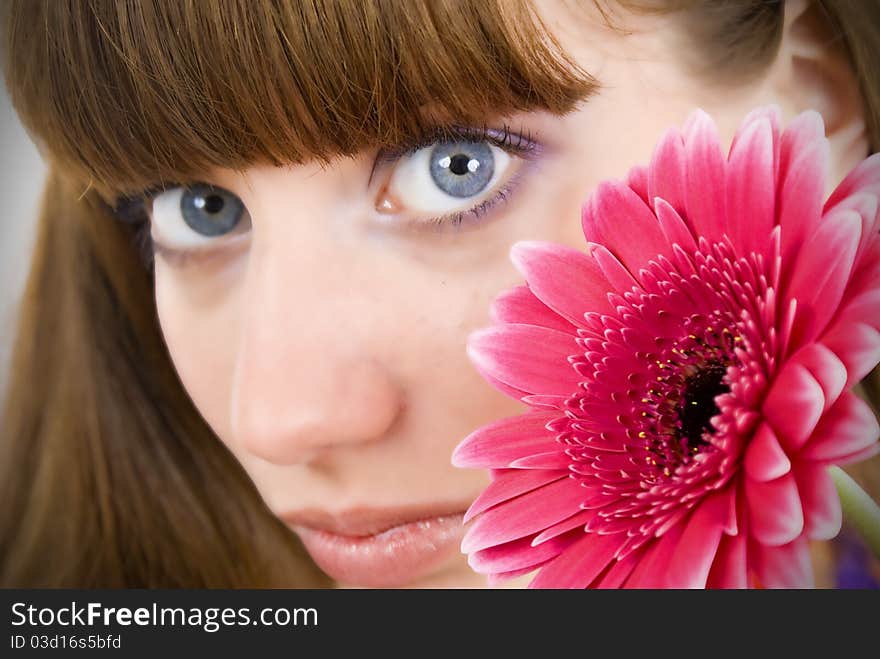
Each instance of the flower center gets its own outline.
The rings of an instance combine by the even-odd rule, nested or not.
[[[715,399],[718,395],[728,392],[729,388],[723,381],[726,372],[726,368],[720,361],[708,364],[685,379],[684,393],[678,411],[680,425],[679,434],[686,444],[686,448],[689,453],[695,453],[708,443],[704,437],[705,433],[713,433],[709,420],[720,412]]]
[[[643,399],[642,432],[638,435],[644,439],[645,461],[657,475],[670,476],[678,467],[689,464],[695,455],[711,448],[711,438],[716,431],[709,421],[720,412],[715,397],[730,391],[725,379],[728,366],[737,362],[733,348],[739,339],[733,331],[731,319],[717,313],[709,316],[694,315],[684,321],[688,332],[663,349],[649,370],[651,384],[647,397]]]

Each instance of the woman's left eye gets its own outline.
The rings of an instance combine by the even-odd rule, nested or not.
[[[393,168],[379,195],[377,212],[387,215],[403,215],[414,221],[438,223],[446,221],[460,223],[467,214],[482,215],[497,201],[504,197],[511,184],[518,163],[517,152],[527,152],[531,144],[522,138],[514,145],[497,146],[492,140],[472,138],[436,142],[395,158]]]

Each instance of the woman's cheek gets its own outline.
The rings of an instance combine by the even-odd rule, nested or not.
[[[155,269],[155,290],[157,311],[163,336],[174,366],[183,385],[197,409],[221,440],[229,444],[229,406],[240,323],[239,315],[235,312],[238,288],[233,281],[209,281],[201,276],[194,282],[192,276],[184,276],[157,258]]]

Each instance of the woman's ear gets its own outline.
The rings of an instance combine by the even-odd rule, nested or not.
[[[825,13],[820,3],[809,0],[786,0],[784,6],[784,22],[779,51],[770,71],[770,82],[786,113],[792,116],[808,109],[817,110],[822,116],[831,146],[832,164],[832,177],[837,180],[869,154],[870,143],[866,125],[863,99],[856,74],[851,64],[842,35],[836,34],[830,19]]]

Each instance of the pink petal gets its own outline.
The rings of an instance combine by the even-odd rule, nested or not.
[[[788,543],[802,533],[804,525],[804,517],[796,482],[793,475],[789,473],[781,478],[765,483],[746,479],[745,489],[748,506],[751,533],[760,543],[770,546],[779,546]]]
[[[563,411],[565,402],[568,398],[565,396],[536,395],[530,395],[522,397],[522,402],[538,410],[546,410]]]
[[[845,466],[851,464],[856,464],[874,457],[875,455],[880,454],[880,443],[876,443],[864,449],[841,457],[835,460],[835,464],[839,466]]]
[[[566,357],[582,352],[572,335],[536,326],[511,324],[483,329],[472,333],[468,339],[467,352],[477,370],[486,376],[514,388],[532,394],[570,395],[577,390],[579,377]]]
[[[549,527],[536,536],[532,541],[533,545],[540,544],[550,539],[579,527],[583,529],[590,520],[597,514],[595,510],[581,510],[570,517]]]
[[[602,573],[613,559],[618,548],[626,539],[625,534],[606,535],[586,534],[553,560],[545,565],[531,583],[529,588],[587,588],[598,575]]]
[[[549,308],[532,293],[527,286],[517,286],[498,295],[494,301],[491,308],[492,319],[499,324],[503,323],[522,324],[541,326],[573,334],[577,330],[574,326]]]
[[[880,360],[880,332],[869,324],[861,323],[845,322],[834,326],[822,337],[822,343],[835,353],[846,366],[848,374],[846,387],[853,386],[868,374]]]
[[[817,112],[809,111],[801,114],[792,121],[782,136],[780,173],[781,183],[779,198],[779,223],[782,227],[782,256],[784,264],[792,264],[798,251],[807,238],[813,235],[821,217],[830,151],[828,140],[824,136],[824,125],[821,117]]]
[[[829,197],[824,208],[826,213],[848,197],[866,190],[876,192],[880,186],[880,154],[875,153],[864,160],[849,173]]]
[[[670,245],[678,245],[688,252],[697,250],[697,245],[691,232],[684,221],[670,204],[663,199],[659,197],[655,199],[655,211],[662,230],[667,241]]]
[[[627,580],[624,588],[631,589],[662,588],[665,584],[665,573],[677,550],[685,527],[683,523],[678,523],[656,540],[646,549],[642,559]]]
[[[871,241],[877,235],[877,226],[880,219],[878,215],[878,206],[880,202],[877,195],[880,194],[880,182],[877,183],[878,190],[877,194],[859,193],[845,199],[835,206],[832,212],[826,212],[826,216],[842,210],[849,210],[858,214],[861,219],[861,233],[862,237],[856,257],[857,262],[863,257]]]
[[[545,485],[568,477],[568,473],[557,470],[502,470],[471,505],[464,517],[464,524],[475,516],[503,502]]]
[[[824,408],[824,395],[821,386],[804,366],[793,362],[786,365],[779,374],[764,402],[762,407],[764,415],[771,425],[778,439],[788,451],[796,451],[804,444],[816,426]]]
[[[866,285],[860,293],[852,290],[862,282],[855,283],[855,278],[866,270],[856,274],[847,289],[846,296],[847,298],[842,304],[837,316],[833,322],[833,328],[838,328],[845,324],[864,323],[876,329],[880,329],[880,317],[877,312],[880,307],[880,267],[876,267],[878,275],[874,283]],[[878,266],[880,266],[880,251],[878,253]]]
[[[685,206],[685,155],[684,142],[680,132],[675,128],[670,128],[663,136],[653,153],[647,176],[647,199],[649,204],[659,197],[666,202],[673,208],[684,212]]]
[[[678,542],[675,552],[664,572],[665,587],[674,588],[704,588],[720,542],[723,528],[727,523],[731,490],[708,497],[700,503],[692,514],[682,535]]]
[[[559,412],[535,412],[502,419],[482,427],[468,435],[455,449],[452,456],[452,465],[462,468],[492,468],[507,467],[509,463],[522,457],[555,449],[562,451],[562,447],[555,441],[555,434],[545,429],[545,425],[560,416]]]
[[[765,482],[777,479],[789,472],[791,468],[791,462],[779,443],[773,431],[768,424],[762,423],[746,449],[744,463],[745,472],[749,478],[756,481]]]
[[[707,581],[707,587],[715,589],[743,589],[748,587],[747,574],[747,535],[742,532],[735,536],[723,535]]]
[[[656,260],[658,255],[668,253],[669,249],[657,220],[647,205],[627,185],[614,181],[607,181],[600,184],[583,208],[582,219],[584,233],[588,241],[603,245],[635,276],[651,260]]]
[[[615,290],[621,292],[629,292],[634,286],[638,286],[638,283],[631,273],[620,263],[614,255],[603,246],[595,243],[587,243],[590,253],[602,270],[603,274]]]
[[[631,168],[627,174],[625,179],[627,186],[631,188],[646,204],[650,202],[647,191],[647,168],[641,165],[636,165]]]
[[[842,511],[839,497],[834,484],[825,466],[807,463],[801,463],[796,466],[794,471],[801,499],[805,520],[805,526],[804,530],[808,538],[819,540],[829,540],[837,536],[841,528],[842,522]]]
[[[845,392],[825,415],[800,453],[799,458],[826,463],[834,463],[845,456],[862,451],[875,443],[880,435],[880,425],[871,407],[852,392]]]
[[[643,549],[639,548],[629,553],[624,557],[613,562],[599,582],[593,586],[600,589],[616,589],[621,587],[627,580],[643,556]]]
[[[762,586],[766,588],[814,588],[814,582],[808,542],[805,536],[801,536],[786,545],[775,547],[770,547],[759,545],[754,545],[750,548],[754,554],[755,571]]]
[[[819,343],[811,343],[792,356],[791,360],[804,366],[821,386],[825,400],[823,408],[827,410],[838,398],[846,386],[847,374],[846,366],[830,349]]]
[[[692,114],[685,126],[684,131],[686,162],[686,209],[687,219],[697,238],[703,237],[711,241],[720,240],[726,229],[726,198],[723,192],[726,178],[726,162],[722,152],[716,127],[709,116],[701,109]]]
[[[767,105],[758,107],[749,112],[743,120],[739,129],[733,139],[731,145],[730,153],[732,153],[740,140],[745,128],[756,122],[765,122],[769,124],[771,131],[771,139],[773,146],[773,157],[774,165],[773,176],[774,180],[778,179],[779,168],[780,164],[781,136],[782,111],[778,105]]]
[[[819,225],[814,235],[801,246],[792,275],[788,296],[798,300],[798,313],[792,340],[793,346],[802,345],[814,339],[824,328],[837,310],[853,270],[855,256],[861,237],[861,218],[853,211],[844,211],[827,216]]]
[[[507,466],[519,469],[567,469],[571,463],[571,459],[564,451],[563,447],[557,446],[552,450],[520,457],[513,461]]]
[[[526,279],[531,290],[543,303],[575,325],[584,327],[584,312],[591,311],[605,314],[614,312],[607,299],[611,286],[594,260],[581,251],[547,242],[522,241],[513,245],[510,252],[511,260]]]
[[[586,497],[587,491],[575,478],[567,478],[553,482],[485,511],[474,520],[464,537],[461,546],[462,553],[470,553],[536,533],[570,516],[580,510],[579,505]]]
[[[775,173],[773,131],[770,121],[764,117],[744,124],[733,143],[726,171],[728,230],[739,253],[764,252],[775,219]]]
[[[531,565],[523,569],[497,573],[491,573],[487,575],[487,584],[491,589],[502,585],[506,582],[510,580],[533,572],[548,561],[535,565]]]
[[[523,538],[496,546],[490,547],[473,553],[468,556],[468,563],[477,573],[508,573],[513,571],[526,572],[533,570],[539,565],[557,556],[568,546],[572,544],[572,539],[568,537],[560,537],[536,547],[531,544],[531,538]]]

